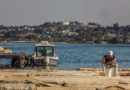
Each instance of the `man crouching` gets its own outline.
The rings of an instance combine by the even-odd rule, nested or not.
[[[102,68],[103,68],[104,76],[106,72],[106,68],[114,68],[114,75],[116,76],[118,73],[118,66],[115,56],[113,55],[113,51],[108,51],[108,54],[103,57]]]

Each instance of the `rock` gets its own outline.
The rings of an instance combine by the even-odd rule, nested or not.
[[[68,83],[64,82],[60,85],[62,86],[67,87],[69,86]]]
[[[25,79],[24,84],[32,84],[34,82],[27,80],[26,81]]]

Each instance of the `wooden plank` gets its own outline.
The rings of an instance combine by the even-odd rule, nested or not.
[[[0,58],[11,58],[15,57],[26,56],[26,54],[22,53],[0,53]]]

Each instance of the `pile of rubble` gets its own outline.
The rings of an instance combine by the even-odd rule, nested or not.
[[[13,53],[11,52],[13,51],[6,48],[2,48],[4,47],[0,46],[0,53]]]

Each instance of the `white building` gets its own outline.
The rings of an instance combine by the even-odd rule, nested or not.
[[[69,22],[63,22],[63,25],[69,25],[71,23]]]

